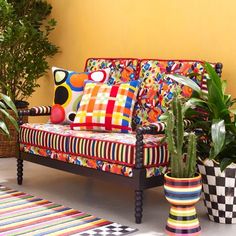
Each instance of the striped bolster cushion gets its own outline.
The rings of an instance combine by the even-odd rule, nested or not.
[[[30,109],[31,115],[45,115],[43,114],[47,115],[48,113],[48,116],[51,112],[51,106],[36,106],[34,107],[33,107]]]

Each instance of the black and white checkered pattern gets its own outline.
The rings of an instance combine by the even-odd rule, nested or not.
[[[210,220],[220,223],[231,224],[236,222],[236,165],[232,164],[228,167],[222,173],[218,164],[208,159],[204,164],[198,164],[198,169],[202,176],[203,187],[204,199],[204,203],[207,208]]]
[[[98,228],[82,232],[77,235],[86,236],[121,236],[129,234],[134,232],[138,230],[137,229],[133,229],[127,226],[125,226],[115,223],[110,224],[105,226],[99,227]]]

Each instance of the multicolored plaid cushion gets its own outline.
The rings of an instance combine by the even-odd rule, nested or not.
[[[78,110],[74,121],[71,125],[72,129],[79,130],[90,130],[109,131],[127,133],[132,132],[131,123],[133,110],[136,99],[139,83],[139,81],[132,81],[128,83],[123,83],[110,86],[106,84],[99,84],[91,82],[87,82],[85,86],[84,93]]]
[[[105,82],[108,80],[110,72],[110,68],[105,69],[92,72],[91,73],[85,72],[80,73],[59,68],[53,66],[52,71],[54,76],[55,88],[54,103],[52,107],[50,119],[51,122],[54,123],[68,124],[74,121],[75,115],[82,97],[84,86],[84,81],[88,79],[97,82]]]

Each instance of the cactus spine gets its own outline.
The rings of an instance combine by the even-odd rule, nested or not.
[[[167,113],[166,124],[166,141],[168,145],[168,150],[170,154],[171,160],[170,158],[171,168],[171,176],[178,178],[187,178],[194,177],[195,173],[196,161],[196,137],[194,133],[188,134],[187,151],[186,160],[184,160],[184,155],[183,148],[185,143],[184,132],[184,116],[182,108],[183,105],[180,98],[179,99],[176,93],[171,103],[170,109]]]

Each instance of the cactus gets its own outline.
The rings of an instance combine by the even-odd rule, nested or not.
[[[187,134],[188,136],[188,142],[186,143],[185,135],[184,130],[184,113],[182,108],[183,106],[182,100],[178,96],[176,92],[171,103],[170,110],[166,112],[166,141],[168,145],[168,150],[170,154],[171,174],[172,177],[181,178],[187,178],[194,177],[195,173],[196,161],[196,137],[194,133]],[[183,151],[184,144],[187,144],[187,154],[185,155]],[[186,160],[184,160],[184,156],[186,156]]]

